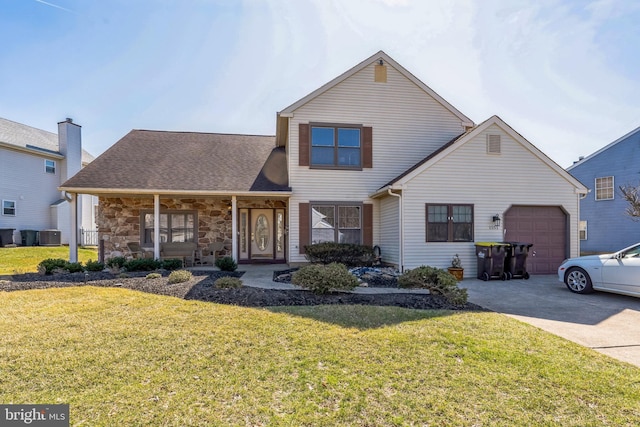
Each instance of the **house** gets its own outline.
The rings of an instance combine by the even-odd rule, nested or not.
[[[613,252],[640,241],[640,223],[634,221],[625,212],[629,205],[619,191],[620,186],[640,186],[640,126],[632,131],[592,154],[579,160],[566,170],[589,188],[589,194],[580,201],[580,229],[581,251],[587,253]]]
[[[0,197],[2,205],[0,215],[0,229],[13,230],[13,242],[21,244],[21,230],[59,230],[51,242],[56,243],[68,244],[71,236],[70,204],[58,187],[93,160],[93,156],[81,148],[81,127],[68,118],[58,124],[58,134],[49,132],[5,119],[0,118]],[[89,195],[84,195],[78,203],[80,211],[77,227],[88,230],[95,230],[95,218],[94,207],[97,203],[97,199]]]
[[[224,242],[226,253],[241,262],[281,262],[294,265],[306,262],[304,246],[314,242],[337,241],[380,246],[383,261],[405,269],[425,264],[446,268],[454,254],[460,254],[468,277],[476,274],[475,242],[513,240],[533,242],[536,253],[530,259],[531,273],[553,273],[564,258],[578,253],[578,226],[579,196],[587,189],[495,115],[479,126],[383,52],[378,52],[277,114],[275,137],[134,130],[61,187],[67,192],[99,195],[100,202],[98,224],[105,255],[121,254],[127,241],[136,240],[158,253],[158,241],[195,240],[201,247],[213,241]]]

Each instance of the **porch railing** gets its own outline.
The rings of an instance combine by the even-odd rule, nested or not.
[[[89,230],[81,229],[81,233],[80,244],[82,246],[98,246],[98,231],[96,230]]]

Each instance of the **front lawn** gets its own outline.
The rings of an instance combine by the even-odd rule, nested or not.
[[[0,293],[0,403],[70,403],[72,425],[251,425],[371,425],[508,425],[640,425],[640,370],[497,313],[480,312],[419,311],[389,307],[346,306],[288,307],[268,310],[243,308],[181,299],[119,289],[86,286]]]
[[[23,274],[21,273],[37,272],[37,266],[43,260],[49,258],[69,260],[69,246],[63,246],[50,247],[42,246],[24,246],[26,247],[6,248],[0,248],[0,275]],[[91,259],[96,261],[98,257],[97,249],[92,248],[78,248],[78,261],[84,263]]]

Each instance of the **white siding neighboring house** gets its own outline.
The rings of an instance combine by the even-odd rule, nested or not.
[[[69,204],[65,198],[65,194],[58,190],[59,186],[83,167],[93,160],[92,156],[81,148],[81,127],[69,119],[58,124],[58,134],[49,132],[5,119],[0,118],[0,197],[3,207],[14,206],[14,210],[1,209],[0,214],[0,229],[14,229],[13,239],[16,244],[21,244],[21,230],[60,230],[61,243],[68,245],[71,233]],[[97,198],[83,194],[78,201],[79,211],[80,226],[87,229],[95,230],[94,206],[97,202]]]

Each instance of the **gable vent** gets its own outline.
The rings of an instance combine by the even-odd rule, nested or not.
[[[501,152],[501,136],[499,135],[487,135],[487,153],[490,154],[500,154]]]

